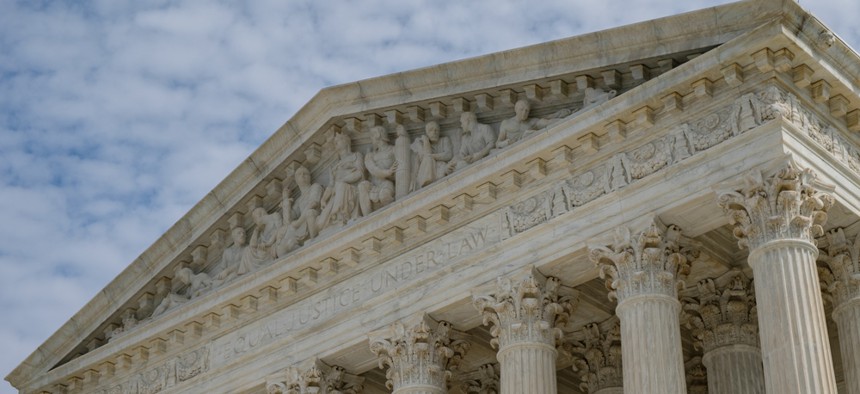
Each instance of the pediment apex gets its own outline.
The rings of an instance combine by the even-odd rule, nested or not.
[[[40,373],[51,370],[111,317],[117,315],[148,290],[142,287],[167,272],[178,257],[200,246],[199,239],[206,238],[215,231],[230,231],[225,226],[217,227],[234,207],[240,206],[247,195],[258,192],[294,153],[305,149],[318,135],[333,119],[359,113],[379,112],[406,103],[429,103],[457,96],[457,92],[476,92],[497,86],[547,78],[549,76],[572,73],[570,63],[578,70],[591,70],[618,64],[630,64],[639,58],[654,58],[669,54],[719,46],[780,17],[784,25],[797,26],[808,16],[794,1],[749,0],[535,45],[326,88],[319,92],[252,154],[249,158],[233,171],[172,227],[6,377],[15,387],[23,387]],[[832,59],[849,71],[860,66],[857,55],[838,39],[826,51]],[[802,31],[812,41],[826,28],[814,25]]]

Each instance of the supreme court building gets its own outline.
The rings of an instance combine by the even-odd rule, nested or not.
[[[527,47],[323,89],[91,301],[6,377],[22,393],[354,393],[763,393],[860,393],[860,56],[792,0],[751,0]]]

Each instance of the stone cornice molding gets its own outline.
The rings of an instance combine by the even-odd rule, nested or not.
[[[605,279],[610,299],[617,299],[619,304],[639,296],[662,295],[677,299],[677,290],[689,272],[690,263],[699,257],[698,247],[696,243],[682,234],[680,227],[673,225],[665,226],[656,219],[644,229],[633,233],[629,228],[622,226],[616,229],[613,242],[607,245],[589,244],[589,258],[600,269],[600,278]]]
[[[498,347],[500,353],[511,347],[526,344],[540,344],[555,349],[563,336],[562,329],[567,323],[578,302],[577,294],[569,295],[571,289],[562,290],[562,284],[558,278],[544,276],[532,267],[528,273],[513,278],[501,277],[497,279],[496,289],[492,294],[473,296],[473,304],[481,314],[484,325],[491,325],[490,333],[494,337],[491,341],[491,346]]]
[[[753,171],[744,177],[744,186],[718,194],[718,203],[729,217],[736,238],[740,247],[755,250],[773,241],[788,240],[801,240],[813,244],[816,237],[823,235],[822,225],[827,221],[827,211],[835,201],[816,180],[816,175],[809,169],[799,168],[797,164],[789,162],[772,174],[765,175],[760,171]]]
[[[215,330],[210,332],[217,332],[219,324],[211,325],[204,322],[211,320],[206,315],[216,320],[230,321],[232,313],[240,310],[244,313],[253,314],[258,306],[263,304],[272,295],[289,298],[305,285],[311,289],[319,278],[337,273],[339,268],[342,272],[350,270],[368,252],[378,257],[382,245],[384,253],[390,252],[389,245],[395,244],[387,239],[375,238],[377,242],[371,242],[368,247],[359,246],[361,240],[355,240],[341,251],[332,249],[320,250],[293,256],[296,260],[310,262],[304,266],[300,267],[288,274],[286,270],[269,267],[228,285],[217,292],[217,297],[213,295],[207,299],[193,300],[185,306],[199,312],[192,320],[179,322],[179,313],[162,315],[162,321],[149,328],[155,328],[160,338],[154,338],[150,336],[132,335],[125,338],[112,347],[112,352],[129,353],[138,348],[151,348],[151,340],[162,344],[169,333],[178,330],[199,333],[202,325]],[[574,149],[578,152],[593,153],[613,139],[625,140],[627,134],[639,129],[650,127],[663,116],[665,112],[650,110],[631,115],[625,112],[620,118],[609,122],[606,128],[594,124],[578,126],[576,136],[589,138],[572,140],[568,137],[560,139],[555,138],[553,144],[557,150],[551,155],[541,151],[539,161],[532,161],[527,165],[518,165],[512,170],[509,166],[505,168],[509,177],[498,179],[487,185],[485,196],[496,195],[502,190],[508,190],[508,184],[521,187],[528,182],[548,176],[567,160]],[[572,172],[584,176],[581,180],[570,181],[571,187],[562,191],[563,197],[559,201],[571,208],[613,191],[612,187],[605,188],[599,173],[603,171],[621,168],[627,171],[631,171],[624,166],[625,160],[622,156],[617,158],[620,165],[603,165],[592,170],[573,169]],[[451,214],[462,207],[470,206],[477,200],[472,197],[481,195],[471,190],[464,198],[437,205],[433,202],[441,201],[438,197],[441,193],[430,192],[434,197],[423,196],[419,197],[412,196],[410,202],[420,201],[423,217],[412,217],[427,221],[441,220],[459,216]],[[648,91],[635,92],[614,104],[591,109],[593,114],[602,114],[623,107],[630,106],[632,102],[644,101],[646,96],[653,98],[656,90],[664,90],[666,86],[657,86],[653,81],[640,86]],[[456,174],[442,184],[435,184],[437,191],[452,185],[459,185],[469,183],[466,179],[476,174],[482,174],[481,177],[489,173],[491,167],[498,167],[501,160],[497,157],[492,157],[482,163],[478,163],[466,174]],[[107,352],[95,352],[83,362],[76,362],[51,374],[51,376],[65,376],[69,373],[80,374],[105,362],[113,362],[106,359]],[[716,94],[720,90],[708,84],[716,83],[717,78],[710,76],[707,83],[697,83],[682,92],[684,105],[678,108],[688,108],[696,99]],[[45,343],[50,346],[39,350],[27,361],[21,365],[22,369],[17,369],[8,378],[20,383],[18,378],[28,366],[47,364],[46,359],[57,353],[58,340],[52,339]],[[134,268],[128,268],[142,275],[146,272],[156,271],[165,265],[153,258],[144,265],[136,263]],[[382,237],[382,227],[376,226],[366,223],[357,223],[353,230],[362,230],[359,232],[374,234],[373,237]],[[70,331],[74,327],[68,326],[56,334],[64,337],[63,341],[80,341],[82,334]],[[651,171],[656,171],[665,166],[675,163],[677,157],[683,160],[684,155],[679,155],[668,163],[660,164],[663,160],[658,158],[642,175],[646,176]],[[518,160],[530,155],[522,153],[530,150],[521,146],[513,148],[508,152]],[[89,313],[104,307],[106,299],[94,299],[86,309]],[[836,150],[828,147],[829,152],[851,164],[851,159],[846,150]],[[713,54],[709,53],[693,60],[702,63],[723,54],[718,47]],[[169,242],[173,250],[181,250],[184,241],[175,238],[168,241],[158,241],[162,244]],[[686,79],[681,82],[693,79],[692,74],[683,72],[679,69],[673,70],[673,75]],[[105,290],[111,299],[118,300],[128,299],[109,288]],[[229,305],[210,305],[215,298],[221,299],[230,298]],[[629,172],[611,179],[623,180],[627,182],[635,180]],[[745,77],[749,80],[754,73],[749,66],[741,67]],[[577,197],[573,192],[579,193],[579,186],[587,186],[589,192],[582,197]],[[568,121],[554,127],[554,131],[569,128],[574,122]],[[190,222],[182,222],[185,229],[195,234],[191,229],[199,232],[197,225],[191,227]],[[543,136],[535,136],[534,143],[547,142],[551,138]],[[842,130],[833,129],[824,129],[830,135],[841,135]],[[692,155],[707,148],[701,149],[688,146],[688,154]],[[92,317],[76,316],[73,321],[93,321]],[[631,153],[625,163],[632,163],[629,158],[648,157]],[[684,144],[692,144],[688,134],[684,134]],[[402,231],[412,231],[412,226],[397,227]],[[769,119],[753,116],[753,120],[764,122]],[[392,239],[403,238],[403,234],[398,235],[394,230]],[[722,116],[717,116],[718,124],[723,122]],[[558,213],[552,212],[547,219],[554,217]],[[557,142],[564,140],[564,146],[558,146]],[[658,150],[665,149],[665,145],[658,145]],[[851,128],[852,123],[848,122],[845,127]],[[146,257],[155,256],[147,251]],[[233,181],[242,179],[230,176]],[[225,205],[219,203],[217,207],[223,208]],[[416,224],[416,228],[424,226],[423,221],[421,225]],[[678,136],[673,136],[673,141],[677,141]],[[264,283],[263,287],[255,285],[259,283]],[[171,234],[164,234],[170,240]],[[197,214],[203,214],[198,211],[191,211]],[[822,140],[821,144],[825,144],[827,140]],[[833,127],[842,128],[841,124]],[[726,139],[732,137],[731,132]],[[593,180],[587,183],[589,177]],[[708,131],[703,127],[702,132]],[[228,197],[224,201],[231,201]],[[835,81],[832,86],[837,86]],[[647,152],[653,149],[647,148]],[[846,141],[851,141],[842,137]]]
[[[695,346],[702,349],[706,353],[724,346],[745,345],[758,348],[759,344],[758,333],[758,324],[753,283],[743,272],[732,270],[716,278],[707,278],[682,292],[682,321],[692,332]]]
[[[386,369],[386,386],[394,391],[411,386],[428,386],[440,388],[447,388],[450,377],[459,367],[459,363],[470,347],[470,343],[466,339],[467,335],[457,330],[448,322],[436,322],[426,316],[414,324],[406,325],[400,321],[390,327],[387,333],[378,333],[370,337],[370,349],[379,359],[379,367]]]

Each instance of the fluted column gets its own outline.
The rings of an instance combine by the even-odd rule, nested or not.
[[[380,368],[388,367],[386,374],[388,388],[393,390],[393,394],[442,394],[447,393],[448,380],[469,347],[464,334],[453,329],[449,322],[434,322],[426,316],[416,324],[407,326],[402,323],[396,323],[384,334],[376,338],[371,338],[370,346],[372,351],[379,359]]]
[[[680,229],[676,226],[670,226],[666,229],[658,223],[653,223],[646,229],[631,236],[629,229],[622,227],[617,229],[614,243],[604,246],[590,246],[590,257],[600,268],[600,276],[606,279],[611,298],[618,298],[616,312],[621,322],[621,335],[623,367],[623,386],[642,394],[686,393],[684,365],[681,345],[679,316],[680,303],[677,297],[677,284],[689,271],[689,260],[697,254],[690,248],[691,242],[681,235]]]
[[[557,346],[562,336],[561,328],[566,323],[573,308],[572,299],[559,293],[561,285],[557,278],[545,277],[534,269],[522,279],[514,281],[506,278],[498,278],[496,293],[490,295],[474,297],[474,305],[482,313],[484,324],[492,324],[491,334],[495,337],[490,344],[500,347],[497,356],[500,363],[500,394],[518,394],[522,393],[541,394],[557,393],[556,372]]]
[[[682,292],[683,304],[683,319],[692,332],[696,345],[704,350],[702,362],[707,369],[708,393],[713,394],[761,394],[765,392],[754,295],[750,287],[752,282],[740,271],[730,271],[716,279],[705,279],[699,282],[695,288],[691,288]]]
[[[845,392],[849,394],[860,394],[860,336],[860,234],[851,245],[847,242],[843,228],[838,228],[829,231],[826,238],[829,243],[825,249],[826,253],[820,258],[827,264],[818,273],[825,293],[833,305],[832,318],[837,324],[844,375]]]
[[[827,220],[826,212],[833,203],[833,197],[817,190],[814,174],[809,170],[799,170],[795,164],[788,164],[771,176],[764,177],[757,171],[746,177],[744,187],[720,194],[719,204],[727,212],[740,246],[750,248],[748,263],[753,268],[766,390],[769,393],[836,393],[836,386],[816,266],[817,249],[813,238],[824,234],[821,225]]]
[[[579,376],[582,383],[579,388],[589,394],[623,394],[622,358],[620,324],[619,319],[614,316],[603,322],[586,324],[582,329],[569,334],[566,338],[569,344],[569,350],[573,359],[573,369]]]
[[[319,360],[313,360],[308,367],[291,367],[282,373],[269,378],[267,382],[267,393],[272,394],[360,394],[363,389],[364,378],[346,372],[341,366],[330,366]]]

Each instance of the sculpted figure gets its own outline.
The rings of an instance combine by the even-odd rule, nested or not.
[[[412,153],[410,149],[410,139],[408,133],[403,125],[397,125],[396,130],[397,137],[395,141],[394,148],[395,163],[397,164],[397,168],[395,172],[395,198],[399,199],[405,196],[412,190],[413,181],[413,166]]]
[[[294,178],[300,194],[294,202],[289,196],[289,189],[285,187],[283,193],[282,209],[283,223],[276,236],[275,253],[277,257],[282,257],[302,244],[305,240],[316,237],[318,230],[318,223],[320,202],[323,192],[323,187],[316,183],[312,183],[310,171],[305,166],[300,166],[295,170]]]
[[[373,148],[366,156],[364,162],[371,177],[371,181],[364,181],[359,184],[359,195],[362,213],[366,215],[372,211],[374,206],[379,207],[386,205],[394,200],[395,194],[394,176],[400,164],[395,159],[395,151],[393,146],[389,144],[389,140],[385,129],[380,126],[370,128],[370,137]]]
[[[460,120],[463,134],[459,151],[457,155],[448,165],[448,173],[456,171],[487,156],[492,148],[495,146],[496,139],[491,126],[484,124],[478,123],[476,115],[472,112],[465,112],[461,114]]]
[[[278,233],[282,226],[281,216],[275,213],[269,215],[263,207],[257,207],[252,212],[252,216],[256,226],[254,231],[258,233],[257,241],[254,252],[255,256],[260,259],[271,259],[276,257],[275,248],[274,248],[277,238]]]
[[[320,229],[334,223],[345,224],[349,221],[370,213],[360,206],[358,185],[364,178],[364,162],[361,153],[351,151],[351,140],[348,135],[337,133],[334,138],[336,152],[338,159],[330,169],[331,185],[324,191],[321,201],[323,207],[319,219]]]
[[[498,139],[496,143],[496,148],[503,148],[534,132],[542,129],[552,124],[557,122],[562,118],[570,115],[571,111],[567,109],[560,110],[554,114],[549,118],[529,118],[530,110],[530,103],[526,100],[518,100],[515,105],[515,117],[503,120],[500,126]]]
[[[174,307],[200,295],[211,287],[212,281],[209,275],[205,273],[200,273],[196,274],[189,268],[180,266],[174,272],[174,276],[171,282],[171,291],[162,301],[154,311],[152,316],[155,317]]]
[[[449,138],[445,136],[440,136],[440,127],[437,122],[431,121],[426,124],[425,129],[425,135],[415,139],[411,146],[412,151],[417,155],[417,166],[414,178],[415,180],[415,189],[423,187],[445,176],[448,170],[448,166],[447,162],[451,160],[453,156],[453,150],[451,142]]]
[[[578,112],[582,112],[590,108],[601,104],[615,97],[617,93],[615,90],[604,91],[598,88],[589,88],[591,87],[585,89],[583,104],[583,106]]]
[[[254,252],[257,246],[258,232],[258,228],[253,231],[250,245],[247,244],[245,231],[243,227],[236,227],[231,230],[231,235],[233,243],[223,251],[220,265],[222,269],[213,283],[217,286],[227,282],[238,276],[243,275],[255,269],[257,265],[261,262]]]

